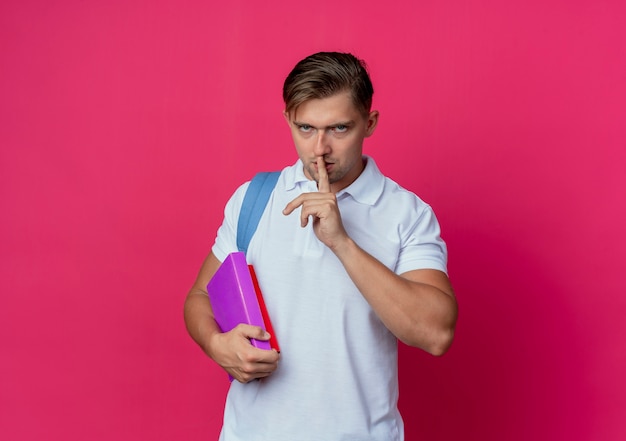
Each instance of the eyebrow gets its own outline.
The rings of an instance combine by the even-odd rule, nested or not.
[[[339,126],[343,126],[350,127],[354,125],[354,121],[352,120],[348,120],[350,121],[339,122],[331,124],[327,126],[323,127],[323,129],[335,128]],[[300,121],[293,121],[293,124],[299,127],[304,126],[308,126],[319,130],[320,128],[313,125],[309,123]]]

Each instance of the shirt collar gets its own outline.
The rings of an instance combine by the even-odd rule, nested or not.
[[[384,185],[384,177],[371,157],[364,155],[365,162],[365,168],[359,177],[349,186],[337,193],[337,198],[339,199],[348,195],[352,197],[357,202],[369,205],[374,205],[379,198],[383,191]],[[303,163],[299,159],[293,166],[287,169],[285,177],[286,179],[286,190],[290,191],[296,188],[311,182],[304,173]]]
[[[304,183],[310,182],[304,173],[304,169],[302,161],[298,160],[292,167],[287,168],[285,173],[286,187],[287,191],[295,190],[296,186],[300,186]]]

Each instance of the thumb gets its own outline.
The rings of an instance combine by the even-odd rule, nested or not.
[[[242,333],[248,338],[259,340],[270,340],[270,334],[260,327],[246,324],[241,324],[237,326]]]

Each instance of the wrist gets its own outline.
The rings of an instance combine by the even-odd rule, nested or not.
[[[209,357],[214,360],[217,355],[217,349],[219,346],[219,340],[222,334],[221,332],[217,331],[210,331],[205,333],[204,337],[202,340],[202,348],[205,353]]]
[[[334,243],[331,249],[340,260],[342,260],[346,258],[353,253],[359,248],[354,241],[348,236],[341,240]]]

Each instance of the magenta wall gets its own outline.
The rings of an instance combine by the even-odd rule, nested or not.
[[[2,1],[0,13],[0,438],[8,440],[215,440],[228,381],[187,337],[182,320],[183,298],[213,240],[224,203],[236,186],[256,171],[280,168],[296,159],[281,113],[281,80],[296,61],[316,50],[350,50],[368,60],[376,87],[375,106],[381,113],[379,129],[365,146],[385,172],[435,206],[451,251],[450,270],[460,303],[459,333],[450,353],[438,359],[401,347],[401,402],[408,440],[621,440],[626,438],[625,264],[626,260],[626,8],[623,1],[405,1],[403,6],[371,1],[272,2],[271,10],[263,2],[147,1]]]

